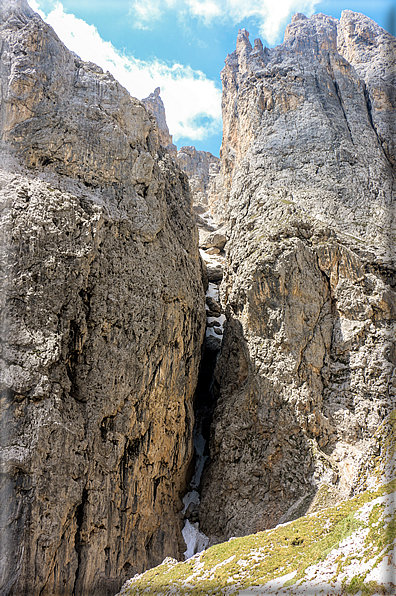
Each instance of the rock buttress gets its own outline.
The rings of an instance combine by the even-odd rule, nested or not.
[[[327,504],[349,496],[357,484],[357,471],[370,437],[395,404],[395,327],[396,305],[395,282],[395,207],[394,128],[395,117],[394,76],[395,38],[362,15],[345,10],[340,21],[324,15],[296,15],[286,31],[284,44],[268,51],[257,39],[252,47],[245,29],[239,32],[236,51],[227,57],[222,75],[224,136],[221,154],[224,182],[223,204],[228,220],[227,264],[221,288],[222,302],[227,314],[225,337],[215,373],[216,406],[210,440],[210,462],[204,475],[200,513],[201,528],[214,542],[268,528],[307,512],[326,493]]]
[[[21,0],[0,2],[1,30],[1,155],[0,186],[1,208],[1,454],[1,595],[113,595],[127,577],[159,562],[166,556],[179,556],[185,548],[181,536],[180,501],[192,455],[193,402],[205,325],[205,309],[196,229],[187,179],[159,144],[157,125],[144,106],[101,69],[69,52],[45,23]]]

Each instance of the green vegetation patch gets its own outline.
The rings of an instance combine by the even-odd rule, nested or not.
[[[355,514],[364,504],[396,490],[396,479],[388,484],[376,490],[367,491],[348,501],[341,502],[337,506],[303,517],[277,528],[216,545],[187,561],[173,565],[164,564],[148,571],[137,581],[131,584],[125,591],[126,596],[137,596],[145,593],[156,594],[222,595],[233,586],[235,595],[241,590],[253,585],[260,585],[294,572],[295,576],[284,585],[291,585],[303,580],[307,568],[320,562],[346,538],[361,528],[369,527],[366,543],[370,548],[370,556],[373,556],[373,549],[379,554],[392,543],[395,536],[395,520],[385,520],[382,514],[384,508],[381,504],[373,506],[368,525]],[[364,584],[364,577],[356,577],[343,587],[346,593],[353,594],[360,590],[365,594],[381,593],[376,583]],[[349,563],[340,561],[339,571]]]

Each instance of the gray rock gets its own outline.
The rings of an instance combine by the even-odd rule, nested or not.
[[[147,98],[141,99],[146,108],[155,118],[158,125],[160,142],[169,152],[175,158],[177,154],[177,147],[173,144],[172,135],[170,135],[166,119],[165,107],[160,96],[160,89],[158,86]]]
[[[227,328],[215,372],[216,405],[210,439],[210,461],[203,476],[200,512],[201,528],[213,542],[265,529],[303,514],[310,507],[315,507],[317,491],[323,486],[334,501],[347,498],[358,484],[359,467],[373,433],[395,405],[395,206],[394,127],[395,119],[394,70],[396,39],[365,16],[345,10],[339,20],[319,14],[307,19],[295,18],[286,31],[284,44],[269,50],[256,43],[253,49],[245,29],[239,32],[236,51],[228,56],[222,73],[224,138],[221,153],[222,192],[214,209],[227,214],[226,266],[221,289],[222,303],[226,310]]]
[[[223,277],[223,269],[221,265],[215,265],[208,263],[207,266],[207,270],[208,278],[209,282],[213,282],[215,283],[221,281]]]
[[[200,247],[205,249],[210,248],[218,248],[219,250],[223,250],[227,240],[225,233],[222,229],[220,229],[208,234],[200,243]]]
[[[221,305],[213,298],[209,296],[207,296],[206,299],[206,303],[208,306],[211,312],[216,313],[215,317],[216,316],[219,316],[221,313]]]
[[[211,335],[205,338],[205,349],[209,350],[215,353],[219,352],[221,348],[222,340],[219,338],[215,337]]]
[[[21,0],[0,1],[1,92],[0,218],[2,338],[0,363],[1,417],[1,594],[100,596],[115,594],[125,579],[163,560],[167,554],[178,558],[184,550],[180,514],[192,452],[193,402],[206,320],[197,234],[186,177],[160,145],[157,125],[148,111],[107,73],[69,52],[50,27]]]
[[[193,202],[194,206],[201,207],[206,211],[209,207],[208,196],[211,191],[212,184],[219,171],[219,158],[206,151],[198,151],[194,146],[183,146],[177,153],[176,160],[179,166],[188,176],[193,198]]]
[[[187,519],[192,523],[199,521],[199,515],[198,517],[199,510],[199,506],[195,503],[190,503],[188,506],[184,516]]]

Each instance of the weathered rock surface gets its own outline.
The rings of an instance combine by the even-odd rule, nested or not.
[[[180,167],[189,177],[189,181],[193,196],[193,203],[195,208],[198,208],[198,212],[202,212],[208,210],[208,195],[210,194],[212,185],[219,171],[219,159],[209,152],[205,151],[198,151],[194,146],[184,146],[177,153],[176,161]]]
[[[199,151],[193,146],[184,146],[178,151],[172,140],[166,121],[165,107],[160,96],[160,88],[156,88],[154,92],[142,101],[146,107],[155,117],[158,125],[161,144],[167,149],[181,169],[187,174],[192,195],[194,210],[196,214],[196,221],[199,232],[200,241],[203,241],[214,228],[202,219],[199,215],[208,214],[212,204],[217,202],[222,190],[222,177],[219,171],[220,165],[220,160],[209,152],[205,151]],[[222,215],[215,214],[216,221],[222,221]]]
[[[393,411],[384,421],[370,441],[367,457],[362,468],[362,491],[336,506],[326,501],[327,492],[323,490],[321,496],[324,507],[285,525],[246,537],[234,538],[223,544],[214,546],[185,562],[166,560],[160,566],[126,582],[118,596],[137,596],[152,592],[162,595],[187,596],[212,593],[214,583],[218,594],[252,595],[315,596],[342,596],[356,592],[357,586],[362,594],[372,592],[394,596],[396,589],[394,560],[396,555],[394,539],[394,506],[396,497],[395,486],[396,411]]]
[[[268,528],[304,513],[314,503],[320,487],[325,485],[334,500],[346,498],[356,484],[357,470],[371,436],[395,403],[396,373],[395,319],[396,315],[394,124],[396,120],[394,86],[396,40],[367,17],[344,10],[340,21],[320,14],[309,18],[295,14],[282,45],[268,51],[257,39],[252,49],[246,30],[239,32],[236,51],[227,57],[222,75],[224,136],[221,154],[221,171],[224,181],[220,211],[228,210],[227,264],[220,293],[228,319],[215,374],[217,400],[210,440],[210,462],[204,473],[199,526],[214,542]]]
[[[218,248],[219,250],[223,250],[226,244],[227,238],[225,234],[225,230],[218,228],[218,229],[205,236],[200,242],[200,247],[205,249],[210,248]]]
[[[160,142],[170,153],[174,157],[176,157],[177,151],[177,147],[173,144],[172,135],[170,135],[166,119],[165,107],[160,96],[160,88],[158,87],[146,98],[142,99],[142,102],[148,111],[154,115],[158,125]]]
[[[158,127],[141,102],[133,98],[112,77],[93,64],[83,62],[64,47],[52,29],[21,0],[0,0],[1,105],[0,110],[1,135],[0,186],[1,220],[1,460],[0,595],[113,595],[127,577],[161,561],[166,555],[179,556],[185,548],[181,535],[181,499],[192,454],[193,400],[205,326],[205,308],[197,235],[187,179],[160,145]]]

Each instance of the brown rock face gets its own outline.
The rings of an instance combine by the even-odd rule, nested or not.
[[[160,89],[158,86],[154,92],[150,94],[147,98],[143,99],[142,102],[150,113],[153,114],[157,122],[159,131],[159,138],[160,142],[170,153],[175,158],[177,151],[177,147],[173,144],[172,137],[169,132],[168,126],[166,120],[165,108],[162,100],[160,96]]]
[[[222,75],[224,133],[220,166],[225,181],[221,209],[227,208],[227,264],[221,288],[222,303],[227,315],[225,335],[215,374],[217,401],[211,433],[210,460],[204,476],[200,512],[201,528],[213,542],[267,528],[298,516],[314,506],[316,493],[327,494],[329,501],[349,496],[356,486],[358,468],[372,434],[395,404],[396,385],[395,330],[396,304],[395,281],[395,96],[395,38],[362,15],[345,10],[340,21],[324,15],[296,15],[286,31],[284,44],[273,49],[263,49],[259,39],[252,48],[245,30],[239,32],[236,52],[228,56]]]
[[[82,596],[115,594],[125,579],[169,556],[179,556],[185,547],[181,537],[180,500],[192,454],[193,399],[205,326],[205,309],[196,229],[187,179],[160,145],[157,126],[147,110],[109,75],[68,51],[50,28],[22,0],[0,1],[1,152],[0,167],[1,243],[1,462],[0,595]]]

